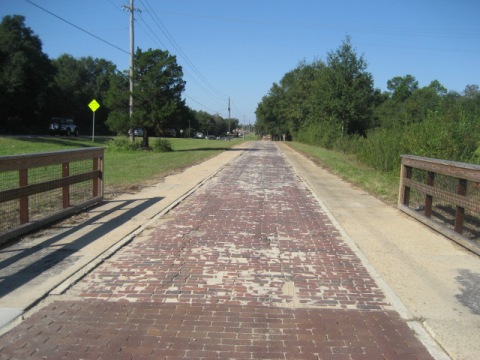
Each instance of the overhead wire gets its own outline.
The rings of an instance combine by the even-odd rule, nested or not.
[[[154,42],[158,42],[162,47],[162,48],[167,49],[167,47],[158,35],[158,31],[154,31],[150,25],[142,15],[142,11],[138,11],[138,16],[135,17],[135,21],[149,38]],[[183,69],[184,74],[190,79],[198,85],[202,90],[211,95],[210,91],[203,86],[201,82],[200,82],[192,75],[185,69]],[[219,112],[211,109],[190,96],[186,95],[184,96],[199,105],[203,108],[213,113],[219,113]],[[116,4],[111,0],[107,0],[111,5],[120,11],[120,5]],[[146,13],[149,13],[149,9],[147,9]],[[141,21],[137,21],[138,18]]]
[[[98,40],[103,42],[108,45],[118,50],[127,54],[129,54],[129,52],[115,45],[104,39],[103,39],[96,35],[76,25],[71,22],[52,12],[35,3],[30,0],[24,0],[34,6],[51,15],[66,23],[71,26],[75,27],[77,29]]]
[[[136,17],[140,19],[142,24],[146,27],[147,27],[150,33],[149,33],[144,29],[148,36],[153,40],[153,38],[161,44],[163,48],[167,48],[162,41],[158,36],[156,32],[154,32],[150,25],[146,22],[144,18],[141,15]],[[182,69],[184,73],[185,74],[203,90],[207,93],[211,95],[211,94],[208,89],[207,89],[193,76],[185,69]],[[190,97],[189,97],[191,100],[202,106],[210,111],[214,111],[201,104],[201,103]],[[151,34],[154,34],[152,38]]]
[[[173,47],[176,51],[179,56],[183,59],[196,76],[194,76],[185,69],[184,68],[184,72],[207,94],[214,100],[220,103],[226,103],[227,95],[225,95],[214,87],[203,75],[188,57],[175,40],[171,34],[150,5],[147,0],[140,0],[143,5],[146,9],[145,11],[151,18],[155,24],[165,36],[168,41]],[[200,104],[197,100],[196,102]]]
[[[204,105],[191,97],[187,95],[185,95],[185,97],[190,99],[192,101],[196,103],[205,109],[211,112],[212,113],[218,113],[218,111],[213,110]]]
[[[211,95],[222,101],[226,100],[227,96],[219,90],[214,87],[203,75],[198,69],[192,62],[181,48],[161,20],[157,14],[153,9],[147,0],[139,0],[146,7],[146,12],[152,19],[157,26],[164,35],[169,42],[175,49],[193,71],[198,78],[202,81],[208,89]]]
[[[223,94],[212,85],[201,73],[190,60],[180,47],[168,30],[153,10],[147,0],[139,0],[148,8],[146,12],[148,13],[173,47],[177,50],[180,55],[192,69],[201,82],[185,70],[183,71],[198,85],[206,92],[213,96],[218,101],[226,102],[226,95]],[[102,42],[126,54],[130,54],[130,52],[88,31],[66,19],[41,6],[30,0],[24,0],[28,3],[51,15],[73,27]],[[160,43],[162,47],[166,48],[166,46],[147,22],[139,15],[143,26],[147,27],[149,31],[143,29],[152,40],[154,40],[150,34]],[[185,96],[204,108],[215,113],[219,112],[210,109],[196,100],[189,96]],[[117,7],[111,0],[107,0],[112,6]]]

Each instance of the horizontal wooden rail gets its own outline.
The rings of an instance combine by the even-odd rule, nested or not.
[[[480,182],[480,166],[478,165],[422,157],[410,155],[403,155],[402,159],[398,205],[399,209],[436,230],[472,251],[480,255],[480,240],[477,235],[465,236],[464,232],[467,227],[472,234],[480,234],[480,195],[478,191]],[[445,208],[452,209],[451,227],[446,220],[434,221],[435,214],[441,211],[448,212]],[[439,175],[444,176],[444,182],[449,184],[450,188],[442,188],[438,183]],[[421,202],[417,198],[417,203],[412,206],[411,199],[413,192],[420,194]],[[465,211],[470,213],[467,225]],[[414,179],[414,171],[422,180]],[[473,189],[477,189],[475,195]],[[466,189],[471,189],[470,193]]]
[[[89,148],[82,149],[43,153],[0,157],[0,177],[8,180],[2,180],[0,195],[0,243],[67,216],[84,208],[103,201],[103,166],[104,148]],[[89,195],[83,193],[73,200],[72,187],[83,183],[90,187]],[[31,202],[31,198],[40,194],[52,194],[48,200]],[[61,211],[50,204],[60,202]],[[52,193],[61,189],[61,196]],[[31,220],[32,214],[35,214],[36,220]],[[12,226],[12,219],[19,219],[14,221]],[[74,167],[74,173],[70,174]],[[39,182],[38,177],[42,178]]]

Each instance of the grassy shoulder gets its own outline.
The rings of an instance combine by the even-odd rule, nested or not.
[[[303,154],[321,166],[328,169],[335,174],[347,181],[361,188],[390,205],[395,205],[397,201],[399,182],[399,168],[398,173],[386,173],[375,170],[358,161],[353,155],[349,155],[339,152],[325,149],[320,147],[294,142],[289,142],[288,145],[297,151]]]
[[[242,139],[228,141],[197,139],[168,139],[172,145],[173,151],[169,152],[158,152],[141,150],[133,151],[120,150],[109,148],[112,137],[101,137],[95,138],[95,142],[85,138],[61,137],[0,137],[0,156],[49,152],[91,147],[105,147],[105,184],[107,193],[121,191],[125,189],[137,187],[158,180],[167,175],[206,160],[242,142]],[[151,142],[155,138],[150,138]]]

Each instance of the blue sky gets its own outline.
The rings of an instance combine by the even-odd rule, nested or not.
[[[184,97],[191,108],[228,116],[228,98],[231,98],[231,116],[237,118],[243,123],[254,123],[256,107],[271,86],[302,61],[325,60],[328,53],[336,50],[348,34],[358,54],[364,56],[377,88],[386,90],[386,81],[396,76],[413,75],[422,87],[437,79],[449,90],[461,93],[468,84],[480,84],[480,0],[335,0],[135,0],[135,7],[142,11],[136,15],[135,32],[135,46],[142,49],[159,48],[176,55],[178,63],[183,67],[187,83]],[[53,16],[24,0],[0,0],[0,15],[22,15],[26,17],[26,23],[42,40],[44,52],[53,59],[65,53],[78,57],[89,56],[111,60],[120,70],[127,70],[129,65],[129,13],[121,9],[123,5],[128,5],[130,0],[30,0],[58,16]],[[113,45],[109,45],[62,21],[58,17],[68,21]]]

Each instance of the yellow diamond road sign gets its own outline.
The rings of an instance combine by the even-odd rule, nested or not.
[[[100,107],[100,105],[94,98],[89,104],[90,109],[94,112]]]

